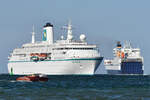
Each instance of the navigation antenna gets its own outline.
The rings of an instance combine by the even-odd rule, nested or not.
[[[124,48],[132,49],[131,48],[131,43],[129,41],[125,41]]]
[[[68,30],[67,33],[67,40],[71,41],[73,39],[72,30],[71,20],[70,19],[67,26],[63,26],[63,28]]]
[[[35,43],[35,35],[34,26],[33,24],[32,31],[32,43]]]

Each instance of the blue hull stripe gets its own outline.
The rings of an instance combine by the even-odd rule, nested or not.
[[[38,62],[42,62],[53,61],[69,61],[82,60],[102,60],[103,58],[104,57],[99,57],[97,58],[82,58],[70,59],[66,59],[52,60],[47,60],[39,61],[41,60],[37,61]],[[36,62],[36,61],[7,61],[10,63],[23,62]]]

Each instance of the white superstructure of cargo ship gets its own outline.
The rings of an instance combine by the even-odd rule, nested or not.
[[[141,57],[140,49],[138,48],[132,48],[130,42],[126,41],[124,45],[124,46],[123,48],[120,42],[117,43],[117,47],[113,49],[114,57],[113,59],[106,59],[104,60],[104,64],[108,74],[132,74],[130,75],[137,74],[143,74],[144,72],[144,68],[143,63],[144,61],[142,55]]]
[[[62,35],[60,39],[61,40],[54,41],[53,26],[51,23],[47,23],[43,28],[42,39],[42,41],[36,42],[35,39],[35,35],[34,28],[32,34],[32,39],[31,43],[28,43],[24,44],[19,48],[15,48],[8,58],[9,58],[8,65],[8,72],[11,74],[23,75],[24,74],[34,74],[38,73],[52,75],[75,75],[73,74],[82,75],[93,75],[99,66],[101,62],[104,58],[100,56],[100,53],[97,46],[92,44],[88,44],[86,41],[86,36],[83,34],[81,34],[78,41],[74,39],[72,32],[72,26],[70,22],[69,22],[67,27],[64,27],[68,30],[67,33],[66,40]]]

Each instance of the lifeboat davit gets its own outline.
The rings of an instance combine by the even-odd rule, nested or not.
[[[19,77],[15,80],[20,81],[33,82],[41,81],[45,82],[48,81],[48,77],[45,75],[36,75],[35,74],[27,76]]]

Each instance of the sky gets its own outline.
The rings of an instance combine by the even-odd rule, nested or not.
[[[113,58],[112,49],[116,46],[116,42],[119,41],[123,42],[129,40],[133,47],[137,47],[141,49],[141,53],[144,58],[144,66],[145,74],[150,74],[150,44],[149,46],[150,40],[150,0],[0,0],[0,52],[0,73],[6,73],[7,71],[8,56],[14,48],[19,47],[23,44],[31,41],[31,34],[33,23],[35,27],[36,37],[37,42],[41,39],[42,28],[46,22],[51,22],[54,26],[54,33],[55,39],[59,39],[61,34],[65,35],[64,31],[60,28],[68,23],[68,19],[72,19],[73,31],[74,36],[78,39],[80,34],[83,33],[87,36],[87,40],[88,42],[97,44],[99,46],[101,55],[107,58]],[[102,74],[107,73],[102,62],[96,74]]]

